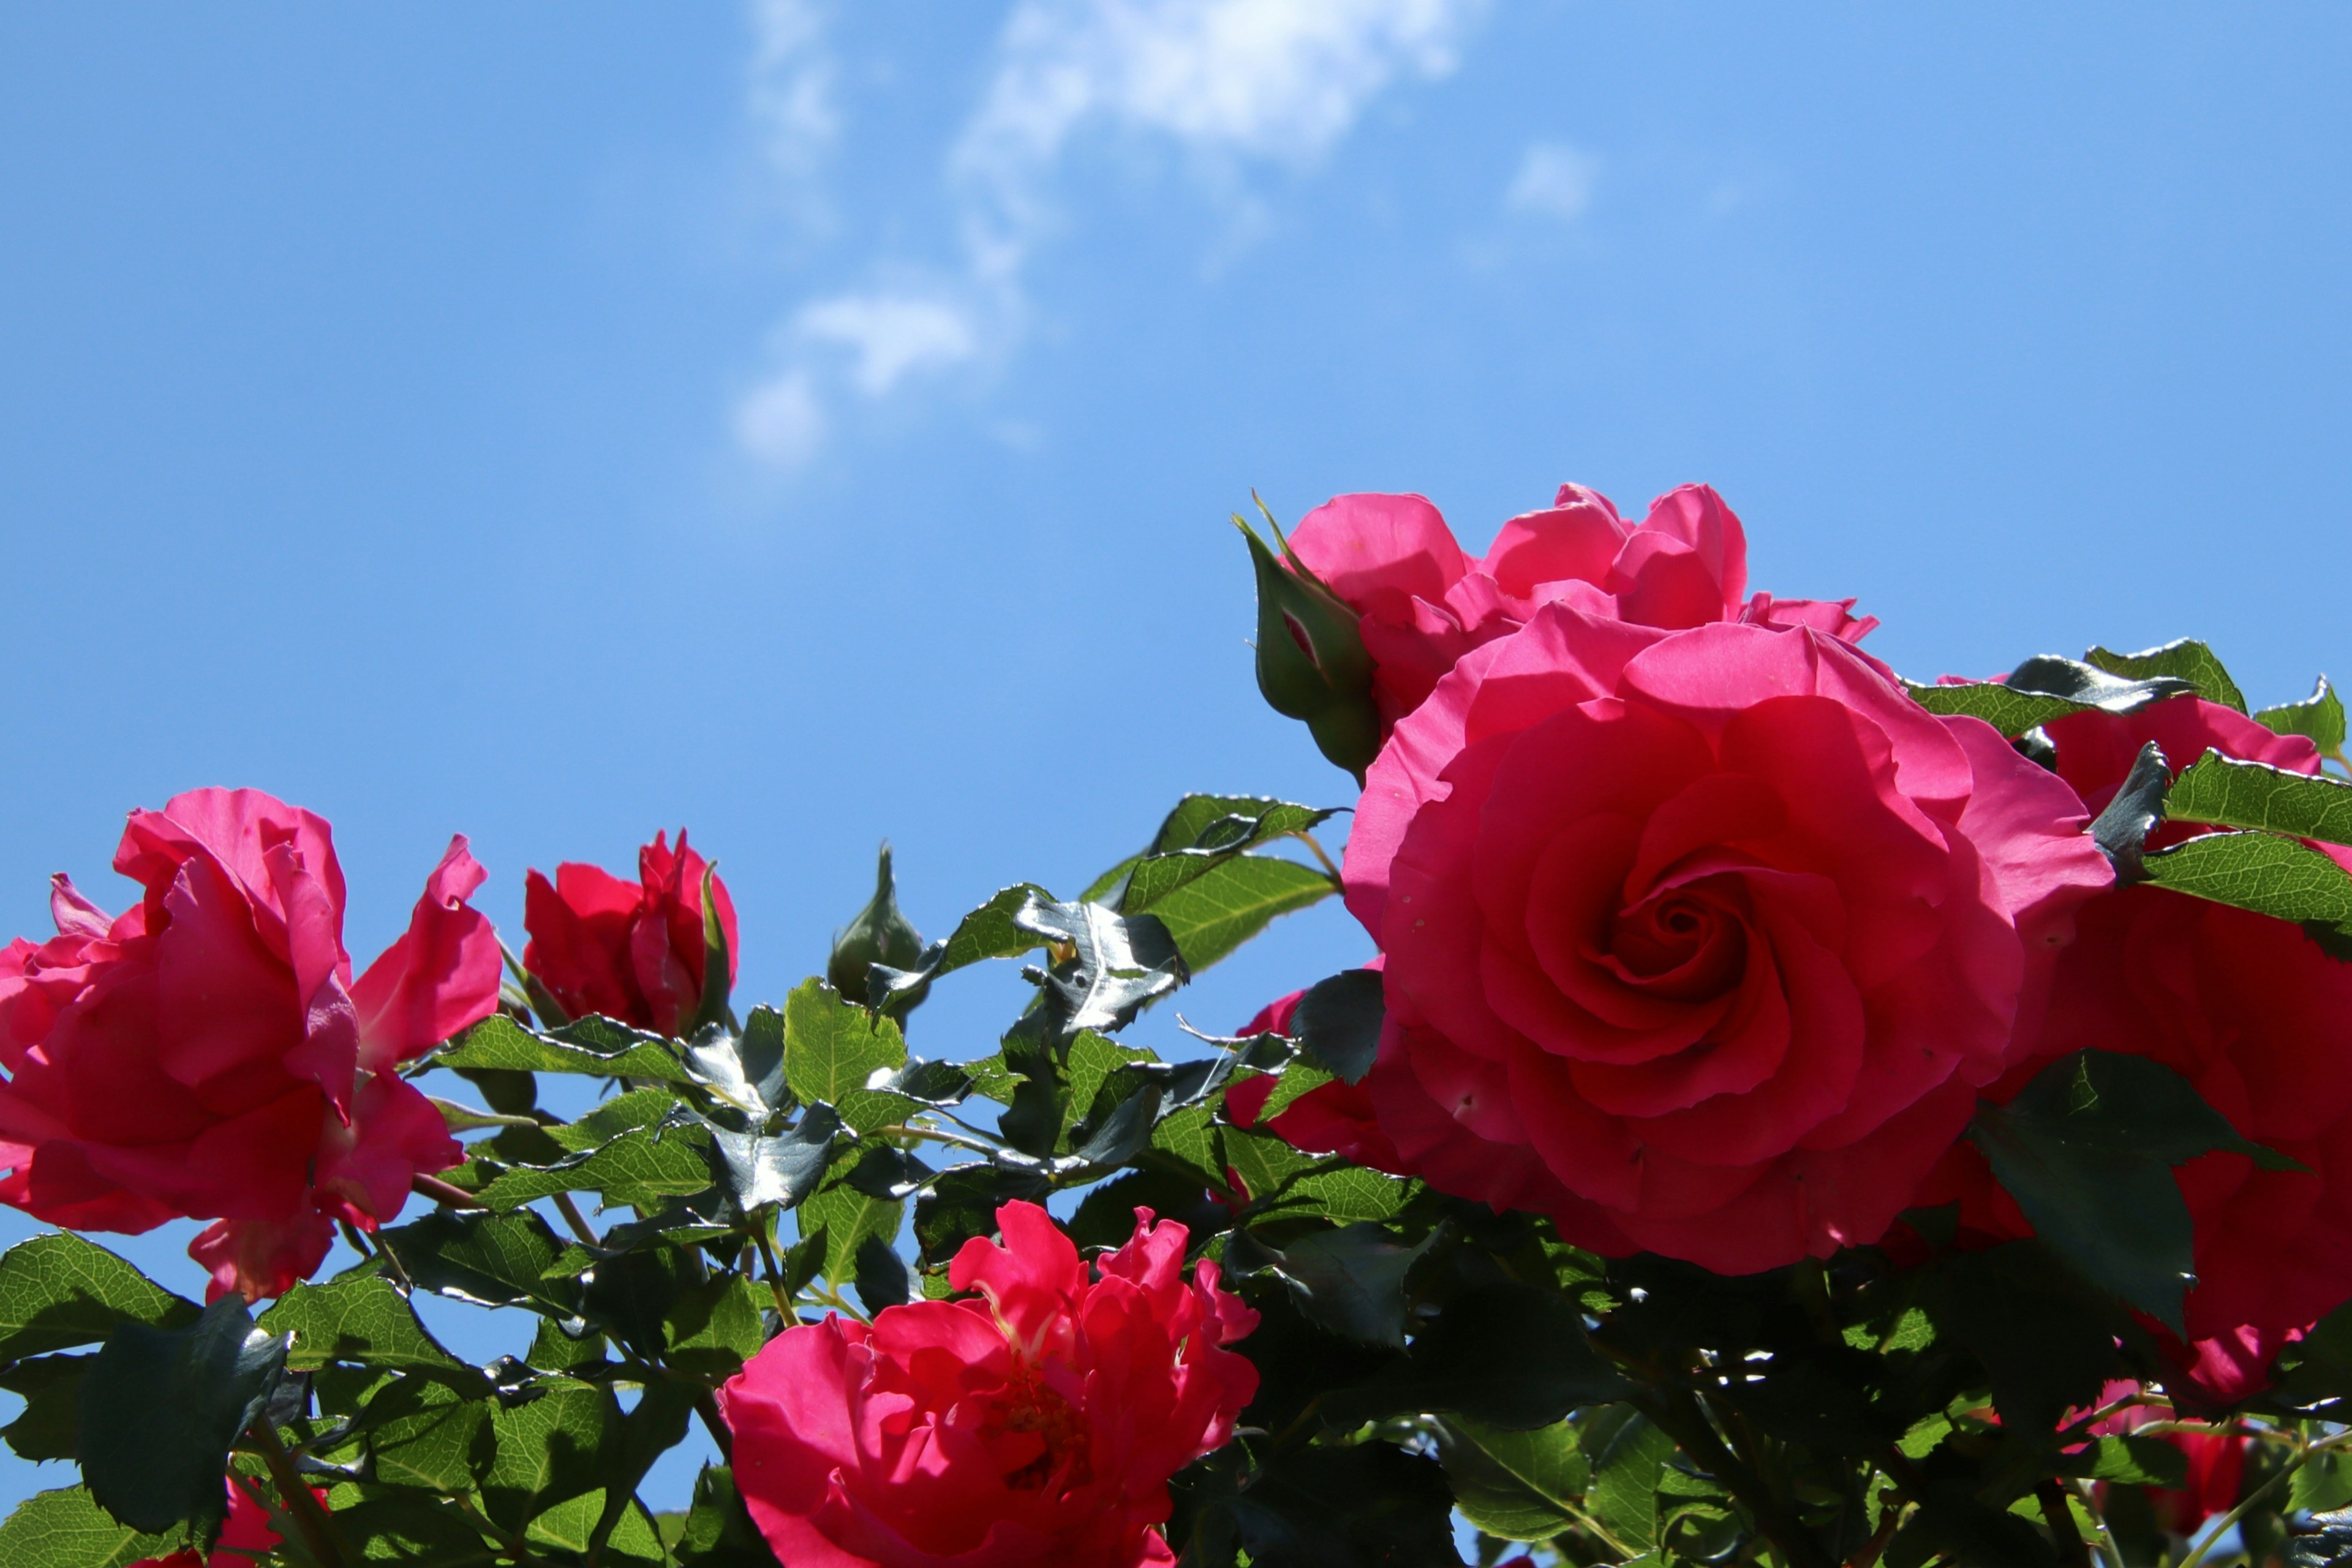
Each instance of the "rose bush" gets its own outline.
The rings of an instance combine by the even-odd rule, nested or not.
[[[1042,1207],[1015,1202],[998,1211],[1003,1245],[975,1237],[955,1256],[949,1282],[978,1299],[888,1307],[869,1325],[837,1316],[785,1330],[719,1395],[735,1439],[735,1477],[755,1521],[781,1561],[803,1568],[1005,1568],[1048,1562],[1072,1568],[1129,1568],[1175,1562],[1157,1527],[1170,1517],[1169,1478],[1194,1458],[1223,1445],[1258,1384],[1255,1367],[1222,1346],[1250,1333],[1257,1315],[1218,1286],[1217,1264],[1203,1259],[1184,1281],[1185,1226],[1139,1213],[1132,1239],[1100,1260],[1097,1276]]]
[[[1296,557],[1360,617],[1359,632],[1373,662],[1372,692],[1385,731],[1419,706],[1462,655],[1525,624],[1546,602],[1565,602],[1590,614],[1672,630],[1731,619],[1774,625],[1809,624],[1842,640],[1859,641],[1877,622],[1851,615],[1853,601],[1774,600],[1769,594],[1746,595],[1746,539],[1740,521],[1710,486],[1684,485],[1657,499],[1640,523],[1627,524],[1608,498],[1581,485],[1565,484],[1550,507],[1506,521],[1485,557],[1472,557],[1461,548],[1438,510],[1422,496],[1360,493],[1339,496],[1304,515],[1289,540]]]
[[[139,1233],[179,1215],[215,1220],[189,1247],[212,1274],[212,1291],[274,1296],[319,1267],[340,1219],[369,1230],[399,1214],[415,1174],[455,1165],[463,1155],[436,1110],[393,1069],[493,1010],[500,960],[488,922],[465,902],[485,876],[458,837],[430,877],[406,932],[354,981],[341,935],[345,887],[325,820],[256,791],[211,789],[177,795],[163,810],[132,812],[113,867],[142,886],[142,901],[110,918],[59,875],[50,900],[58,934],[39,945],[19,938],[0,953],[0,1201],[75,1229]]]
[[[2282,1344],[2352,1297],[2352,966],[2329,956],[2294,923],[2147,885],[2115,889],[2080,909],[2076,941],[2059,957],[2048,1016],[2010,1072],[1985,1091],[1995,1101],[2008,1101],[2047,1063],[2083,1048],[2150,1057],[2180,1074],[2247,1139],[2285,1153],[2307,1170],[2261,1170],[2243,1153],[2213,1152],[2179,1167],[2176,1174],[2196,1226],[2196,1286],[2187,1296],[2185,1366],[2203,1392],[2224,1400],[2257,1389]],[[2308,776],[2320,771],[2318,749],[2305,736],[2276,733],[2229,707],[2185,695],[2124,715],[2088,710],[2048,724],[2058,772],[2095,811],[2114,797],[2145,742],[2160,745],[2175,774],[2210,750]],[[1981,1242],[2031,1235],[2033,1228],[1970,1144],[1954,1148],[1921,1202],[1960,1202],[1963,1233]],[[2178,843],[2200,829],[2168,822],[2149,837],[2152,847]],[[2352,868],[2352,849],[2318,844],[2332,858]]]
[[[1604,1253],[1650,1249],[1736,1273],[1877,1239],[1972,1113],[1977,1088],[2000,1076],[2075,905],[2113,881],[2072,789],[2020,756],[1987,724],[1928,716],[1870,661],[1815,629],[1717,625],[1675,633],[1607,620],[1557,602],[1517,633],[1473,650],[1402,725],[1374,764],[1346,857],[1347,902],[1385,952],[1389,1026],[1368,1085],[1380,1121],[1410,1168],[1446,1192],[1553,1215],[1565,1235]]]
[[[593,865],[562,862],[552,881],[534,868],[526,877],[526,969],[572,1017],[598,1014],[657,1033],[677,1034],[693,1016],[703,993],[706,966],[703,890],[708,864],[688,844],[682,827],[674,851],[663,832],[639,850],[638,879],[629,883]],[[730,982],[738,963],[736,912],[723,880],[709,878],[727,947]]]

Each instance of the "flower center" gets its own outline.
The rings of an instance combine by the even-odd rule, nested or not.
[[[1006,1389],[992,1424],[1004,1435],[1034,1436],[1042,1446],[1033,1458],[1005,1473],[1005,1484],[1013,1489],[1032,1490],[1043,1488],[1059,1472],[1067,1485],[1082,1485],[1090,1479],[1089,1434],[1081,1415],[1024,1366],[1018,1382]]]

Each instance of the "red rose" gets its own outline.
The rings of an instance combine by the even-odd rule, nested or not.
[[[247,1563],[259,1560],[282,1542],[272,1524],[270,1510],[254,1489],[258,1483],[233,1478],[227,1485],[228,1512],[221,1532],[214,1546],[213,1557],[226,1563]],[[142,1559],[129,1568],[201,1568],[208,1558],[193,1549],[184,1549],[160,1559]],[[323,1508],[328,1493],[314,1487],[313,1493]]]
[[[1398,729],[1373,765],[1346,855],[1347,902],[1384,950],[1388,1026],[1367,1087],[1383,1129],[1418,1175],[1455,1194],[1553,1214],[1565,1237],[1601,1251],[1654,1250],[1727,1273],[1757,1270],[1877,1238],[1970,1116],[1979,1086],[1999,1076],[2074,906],[2113,880],[2074,792],[1976,721],[1929,716],[1868,658],[1812,628],[1715,624],[1676,633],[1633,626],[1552,603],[1516,634],[1471,652]]]
[[[1345,494],[1306,514],[1290,538],[1298,558],[1361,618],[1359,630],[1374,664],[1373,694],[1384,727],[1393,725],[1423,702],[1460,656],[1523,625],[1543,603],[1564,601],[1589,614],[1669,629],[1740,619],[1775,625],[1808,624],[1845,641],[1857,641],[1878,623],[1849,614],[1853,602],[1775,601],[1767,594],[1746,599],[1746,545],[1740,522],[1710,487],[1686,484],[1657,499],[1641,524],[1626,524],[1606,496],[1573,484],[1561,486],[1552,508],[1509,519],[1483,559],[1465,553],[1436,508],[1420,495]]]
[[[2046,1023],[2021,1062],[1986,1092],[2006,1101],[2053,1060],[2086,1047],[2148,1057],[2181,1074],[2246,1137],[2299,1160],[2310,1173],[2261,1170],[2238,1153],[2208,1153],[2176,1172],[2195,1223],[2195,1288],[2186,1296],[2184,1366],[2206,1394],[2225,1401],[2259,1389],[2282,1342],[2352,1297],[2352,967],[2325,955],[2294,924],[2144,885],[2112,890],[2077,912],[2078,939],[2058,962]],[[2308,738],[2278,735],[2233,709],[2179,697],[2124,717],[2089,710],[2048,725],[2060,773],[2095,811],[2111,799],[2145,742],[2157,741],[2177,773],[2210,749],[2300,773],[2317,773],[2320,757]],[[1953,1149],[1921,1202],[1962,1202],[1961,1223],[1973,1239],[2030,1236],[2032,1227],[1969,1144]],[[2159,847],[2204,829],[2167,823],[2150,839]],[[2319,847],[2352,868],[2352,848]]]
[[[2155,1434],[2155,1439],[2177,1448],[2185,1458],[2188,1486],[2180,1489],[2149,1487],[2146,1490],[2159,1527],[2178,1536],[2194,1536],[2206,1521],[2236,1506],[2242,1487],[2247,1436],[2225,1431],[2175,1431]],[[2160,1402],[2131,1405],[2090,1428],[2099,1436],[2129,1434],[2151,1423],[2175,1421],[2175,1411]],[[2140,1391],[2138,1384],[2110,1382],[2100,1395],[2101,1405]]]
[[[1360,1164],[1388,1171],[1402,1171],[1402,1158],[1381,1127],[1365,1085],[1334,1081],[1307,1091],[1266,1124],[1266,1129],[1302,1152],[1339,1154]],[[1254,1129],[1278,1080],[1264,1075],[1234,1086],[1225,1094],[1224,1111],[1234,1126]],[[1266,1032],[1286,1034],[1304,990],[1279,998],[1255,1016],[1240,1032],[1245,1037]]]
[[[341,941],[344,886],[325,821],[258,792],[206,789],[131,815],[113,866],[145,888],[142,901],[111,920],[58,876],[51,898],[58,935],[38,947],[20,938],[0,952],[0,1201],[69,1228],[139,1233],[178,1215],[217,1218],[189,1249],[214,1274],[213,1294],[278,1295],[323,1260],[338,1217],[368,1228],[398,1214],[416,1172],[443,1170],[463,1157],[431,1103],[392,1070],[495,1008],[500,957],[488,921],[463,902],[485,877],[457,837],[429,879],[407,932],[355,981]]]
[[[1182,1277],[1187,1229],[1140,1211],[1134,1238],[1099,1260],[1097,1278],[1042,1207],[1016,1201],[999,1209],[1003,1246],[975,1237],[950,1264],[951,1285],[981,1298],[886,1308],[870,1325],[835,1317],[788,1329],[760,1352],[719,1394],[733,1439],[734,1475],[752,1518],[781,1561],[800,1568],[1008,1568],[1039,1563],[1061,1568],[1134,1568],[1174,1563],[1157,1527],[1171,1515],[1168,1479],[1196,1458],[1223,1445],[1258,1384],[1255,1366],[1223,1346],[1249,1333],[1257,1315],[1219,1287],[1215,1262],[1200,1261],[1189,1285]]]
[[[553,884],[534,868],[526,877],[526,968],[572,1017],[596,1013],[657,1034],[675,1035],[693,1018],[700,1002],[705,974],[702,889],[707,862],[688,845],[683,827],[675,853],[667,845],[665,832],[639,850],[639,881],[627,883],[592,865],[560,863]],[[730,984],[739,966],[736,913],[724,882],[713,878],[719,923],[727,942]]]

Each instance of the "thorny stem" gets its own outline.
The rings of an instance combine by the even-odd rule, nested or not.
[[[2180,1564],[2179,1568],[2200,1568],[2218,1540],[2239,1522],[2259,1500],[2294,1475],[2314,1456],[2338,1449],[2352,1442],[2352,1428],[2317,1443],[2305,1445],[2272,1477],[2250,1493],[2210,1528],[2199,1548]]]
[[[695,1409],[725,1461],[732,1466],[732,1450],[731,1433],[726,1426],[713,1394],[709,1389],[698,1389],[695,1397]]]
[[[2074,1484],[2074,1489],[2094,1525],[2100,1552],[2111,1568],[2125,1568],[2124,1559],[2102,1510],[2098,1507],[2095,1487],[2091,1481],[2078,1479]]]
[[[247,1429],[260,1451],[288,1513],[313,1557],[326,1568],[345,1568],[352,1560],[331,1521],[307,1483],[303,1480],[266,1414]]]

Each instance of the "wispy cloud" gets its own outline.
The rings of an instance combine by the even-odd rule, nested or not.
[[[954,367],[999,359],[1018,342],[1030,313],[1022,280],[1028,259],[1065,220],[1055,200],[1061,166],[1075,140],[1096,133],[1157,140],[1226,167],[1254,163],[1309,169],[1349,132],[1376,97],[1401,80],[1448,74],[1487,0],[1015,0],[999,36],[992,68],[975,110],[944,153],[944,214],[954,236],[953,255],[911,275],[902,257],[878,258],[875,275],[929,277],[926,286],[869,285],[825,293],[792,311],[774,371],[740,405],[736,431],[746,452],[782,468],[808,460],[830,426],[826,406],[845,387],[875,398]],[[774,58],[754,79],[788,85],[754,90],[753,117],[763,126],[790,125],[789,149],[827,148],[835,132],[820,22],[804,0],[761,0],[756,16],[760,51]]]
[[[1598,156],[1560,142],[1539,142],[1528,148],[1506,195],[1507,205],[1514,210],[1563,221],[1576,221],[1590,208],[1602,163]]]
[[[840,136],[840,117],[834,91],[834,64],[825,44],[826,14],[814,0],[754,0],[751,11],[752,51],[748,73],[747,110],[762,157],[790,204],[812,208],[821,202],[821,177]]]

